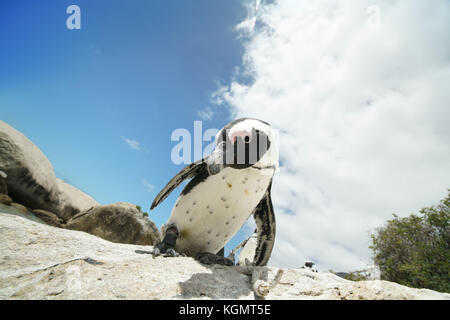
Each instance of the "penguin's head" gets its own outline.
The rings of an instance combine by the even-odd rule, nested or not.
[[[243,169],[251,167],[258,169],[265,170],[270,169],[274,172],[278,166],[278,143],[276,133],[267,122],[251,118],[241,118],[228,123],[216,136],[216,147],[210,157],[209,164],[210,173],[214,174],[226,167],[230,167],[236,169]]]

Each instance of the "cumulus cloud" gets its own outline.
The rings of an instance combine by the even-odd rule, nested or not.
[[[281,170],[274,179],[273,198],[277,216],[277,238],[270,264],[285,267],[300,267],[306,259],[315,261],[320,270],[350,271],[370,265],[369,234],[395,213],[405,216],[426,206],[437,204],[446,194],[450,181],[450,113],[449,109],[450,93],[449,13],[450,3],[444,0],[433,1],[433,5],[419,0],[390,1],[280,0],[261,6],[258,11],[259,23],[255,29],[252,14],[238,26],[245,47],[244,64],[240,72],[249,82],[237,81],[239,74],[216,92],[214,98],[216,102],[229,107],[234,117],[249,116],[266,120],[279,130]]]
[[[211,120],[214,115],[214,114],[213,110],[209,107],[207,107],[203,110],[199,110],[197,113],[199,117],[203,120]]]
[[[136,150],[140,151],[141,150],[141,146],[139,142],[135,140],[129,139],[125,137],[122,136],[121,139],[127,143],[130,148]]]

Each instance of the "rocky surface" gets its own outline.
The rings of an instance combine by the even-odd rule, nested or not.
[[[47,210],[56,214],[60,217],[67,220],[75,214],[98,204],[92,198],[73,187],[56,178],[53,168],[50,162],[38,147],[24,135],[4,122],[0,120],[0,170],[6,174],[7,191],[9,195],[14,201],[33,209],[40,209]]]
[[[47,224],[51,226],[57,227],[61,227],[61,225],[63,222],[63,220],[53,213],[48,211],[39,209],[34,209],[36,210],[32,210],[33,215],[35,216]]]
[[[13,202],[12,200],[8,195],[4,194],[0,194],[0,203],[7,205],[11,205]]]
[[[254,288],[259,284],[264,284],[266,299],[450,299],[450,295],[423,289],[414,289],[384,281],[375,281],[353,282],[329,273],[316,273],[306,269],[280,269],[272,267],[257,268],[210,266],[204,266],[193,259],[184,257],[176,258],[153,257],[148,254],[137,254],[135,250],[149,251],[153,247],[113,243],[83,232],[51,227],[41,223],[23,218],[23,214],[14,208],[0,205],[0,212],[0,299],[255,299]]]
[[[7,179],[7,174],[4,172],[0,170],[0,194],[8,194],[7,184],[6,177]]]
[[[13,207],[21,212],[25,214],[29,214],[29,213],[28,209],[24,206],[20,204],[16,203],[12,202],[14,203],[9,204]]]
[[[154,223],[147,218],[139,211],[135,205],[123,202],[119,202],[109,205],[99,206],[80,213],[76,215],[68,221],[64,227],[70,229],[84,231],[102,238],[113,242],[146,245],[152,245],[156,240],[160,238],[160,234],[158,229]]]

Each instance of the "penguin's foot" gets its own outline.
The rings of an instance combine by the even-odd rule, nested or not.
[[[175,250],[172,248],[166,248],[165,250],[160,247],[156,246],[152,252],[153,257],[160,256],[160,255],[164,257],[185,257],[187,256],[183,253],[180,253]]]
[[[207,252],[201,252],[196,254],[195,259],[204,264],[211,265],[216,264],[228,266],[234,266],[234,261],[228,258],[226,258],[222,256]]]
[[[179,253],[174,249],[176,241],[179,235],[178,228],[174,225],[168,228],[162,241],[154,246],[154,249],[152,253],[154,257],[162,255],[164,257],[173,257],[186,256],[185,254],[181,253]]]

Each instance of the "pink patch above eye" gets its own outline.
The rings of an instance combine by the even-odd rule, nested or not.
[[[236,141],[239,136],[244,142],[250,142],[252,137],[251,132],[250,132],[243,130],[239,130],[241,131],[236,131],[232,133],[230,137],[230,141],[234,144]],[[247,139],[245,138],[248,137]]]

